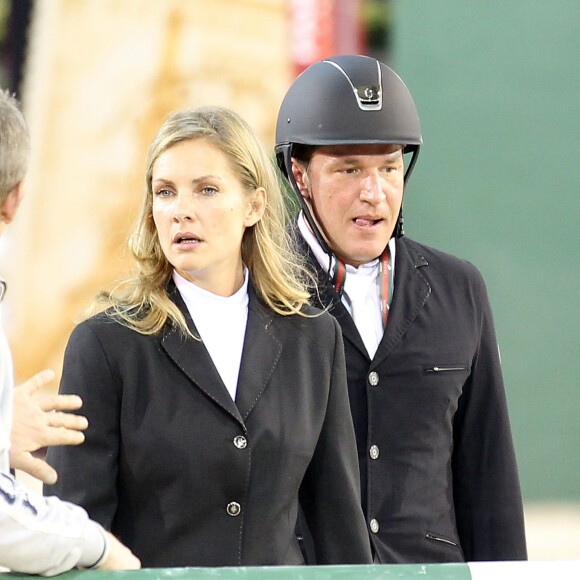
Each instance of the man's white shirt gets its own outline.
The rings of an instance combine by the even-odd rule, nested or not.
[[[373,359],[384,332],[381,309],[380,283],[379,278],[380,266],[379,257],[357,268],[346,263],[346,274],[341,301],[353,318],[370,358]],[[335,266],[336,260],[335,255],[330,256],[323,250],[307,223],[301,211],[297,221],[300,232],[324,271],[332,272]],[[391,238],[389,245],[390,256],[389,265],[392,270],[391,278],[394,285],[395,251],[396,253],[395,239]]]

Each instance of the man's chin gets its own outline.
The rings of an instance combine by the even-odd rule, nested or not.
[[[343,257],[339,257],[345,264],[357,267],[364,264],[371,262],[377,258],[381,255],[383,250],[381,248],[377,254],[371,253],[358,253]]]

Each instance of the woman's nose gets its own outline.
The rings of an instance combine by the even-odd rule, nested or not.
[[[173,205],[173,219],[175,222],[186,221],[192,221],[194,218],[194,212],[193,203],[191,199],[187,199],[186,196],[180,196],[178,195],[175,200],[175,202]]]

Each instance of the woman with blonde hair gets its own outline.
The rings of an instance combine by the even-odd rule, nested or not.
[[[265,565],[296,565],[304,563],[294,531],[299,501],[312,536],[318,564],[370,563],[370,543],[361,507],[355,440],[346,387],[345,364],[340,329],[332,317],[308,305],[307,276],[286,233],[283,194],[273,165],[246,123],[235,112],[214,106],[171,114],[161,126],[150,147],[147,161],[146,194],[130,242],[138,273],[105,297],[107,309],[76,326],[66,350],[60,393],[80,393],[89,423],[84,446],[50,450],[49,460],[61,474],[58,483],[46,490],[84,506],[91,516],[125,542],[147,567]]]

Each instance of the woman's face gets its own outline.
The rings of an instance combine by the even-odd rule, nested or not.
[[[264,211],[265,193],[262,187],[250,192],[245,192],[234,168],[224,153],[211,143],[202,139],[180,141],[164,151],[155,161],[152,169],[153,217],[162,249],[167,259],[181,276],[201,287],[218,295],[227,296],[233,294],[242,286],[243,272],[241,254],[241,243],[245,229],[255,224],[261,217]]]

